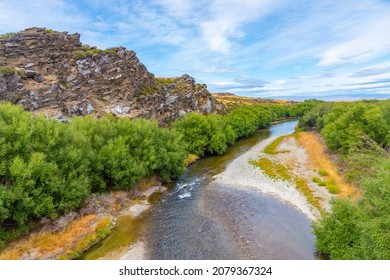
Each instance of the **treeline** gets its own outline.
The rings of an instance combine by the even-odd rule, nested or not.
[[[44,217],[55,218],[60,214],[79,208],[92,192],[102,192],[117,189],[128,189],[143,178],[154,173],[160,174],[163,178],[176,177],[184,172],[185,168],[183,162],[187,155],[180,135],[176,131],[157,127],[157,123],[141,119],[132,120],[107,116],[95,121],[90,117],[76,117],[66,124],[40,117],[33,117],[20,107],[9,104],[0,104],[0,244],[30,229],[38,219]]]
[[[173,126],[176,130],[182,134],[185,144],[186,150],[190,153],[203,157],[205,153],[218,154],[223,154],[229,146],[235,142],[238,138],[250,136],[256,129],[268,127],[272,121],[294,115],[296,112],[292,113],[292,106],[280,106],[274,105],[272,106],[244,106],[234,109],[226,115],[201,115],[193,113],[188,114],[181,119],[175,122]]]
[[[314,232],[316,236],[316,246],[319,252],[326,254],[332,259],[390,259],[390,123],[390,100],[384,101],[365,101],[349,103],[318,103],[308,110],[301,119],[299,124],[302,129],[313,129],[320,132],[329,150],[337,154],[339,159],[339,165],[349,181],[359,186],[362,191],[362,196],[358,201],[354,202],[349,199],[342,200],[338,199],[333,201],[332,213],[327,214],[318,222],[314,224]]]
[[[64,213],[80,208],[92,192],[107,192],[113,190],[126,190],[149,175],[158,174],[164,179],[175,178],[185,171],[184,162],[190,152],[202,156],[206,153],[221,154],[238,138],[248,136],[258,128],[268,126],[272,120],[290,116],[290,108],[285,106],[251,107],[238,108],[225,115],[207,115],[189,114],[175,123],[171,129],[158,127],[156,122],[139,119],[116,118],[110,115],[96,120],[91,117],[74,117],[67,123],[63,123],[41,117],[34,117],[20,107],[6,103],[0,103],[0,247],[4,242],[30,230],[40,218],[55,218]]]

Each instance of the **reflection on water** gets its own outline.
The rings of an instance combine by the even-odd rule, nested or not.
[[[207,157],[192,164],[184,175],[178,179],[172,191],[164,195],[159,203],[155,205],[148,219],[147,223],[149,258],[154,259],[313,259],[314,247],[314,239],[311,233],[310,220],[303,214],[290,205],[279,201],[273,197],[252,191],[244,191],[210,183],[213,176],[222,172],[230,161],[252,147],[259,142],[270,137],[293,132],[297,121],[289,121],[272,125],[270,129],[259,130],[251,137],[237,141],[224,155]]]

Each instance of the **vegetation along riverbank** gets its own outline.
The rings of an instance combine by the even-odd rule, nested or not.
[[[86,207],[88,199],[100,193],[104,194],[120,191],[131,191],[136,184],[149,176],[156,174],[164,181],[175,178],[184,172],[186,159],[190,153],[198,156],[223,153],[236,139],[249,135],[258,128],[268,126],[272,121],[293,114],[290,107],[272,106],[239,107],[224,115],[208,115],[188,114],[173,124],[171,129],[159,127],[156,122],[140,119],[117,118],[110,115],[97,119],[90,117],[75,117],[64,123],[39,116],[34,117],[20,107],[3,102],[0,106],[1,159],[0,218],[0,240],[3,245],[34,230],[40,230],[47,220],[57,220],[71,213],[80,211]],[[75,247],[85,248],[106,236],[112,227],[112,220],[106,219],[104,223],[94,216],[85,219],[86,214],[80,213],[85,222],[75,227],[85,228],[92,224],[91,232],[82,231],[79,235],[88,236],[84,246],[75,241]],[[81,249],[69,248],[73,252],[62,256],[55,254],[44,256],[71,258],[78,256]],[[41,253],[17,255],[22,258],[35,258]],[[97,224],[104,229],[98,232],[96,228]],[[73,232],[64,235],[75,236]]]
[[[317,250],[333,259],[390,259],[389,192],[390,101],[366,101],[343,103],[331,103],[312,100],[292,105],[239,106],[224,114],[187,114],[173,123],[170,128],[162,128],[155,122],[142,119],[131,120],[108,115],[98,119],[87,117],[75,117],[64,123],[32,115],[18,106],[5,103],[0,104],[0,144],[1,148],[0,183],[0,241],[4,247],[0,259],[74,258],[80,255],[83,251],[110,234],[119,220],[132,219],[132,231],[140,225],[137,215],[150,206],[144,193],[146,186],[159,186],[158,193],[162,182],[171,180],[182,174],[190,161],[208,154],[221,154],[239,138],[248,136],[257,129],[269,126],[272,121],[289,116],[300,116],[299,132],[269,140],[236,160],[246,166],[239,172],[249,172],[244,181],[236,182],[241,187],[255,187],[291,202],[315,221],[314,227]],[[134,235],[118,248],[107,248],[92,258],[110,258],[131,257],[128,248],[137,239]],[[231,184],[239,178],[230,165],[217,179]],[[159,178],[139,187],[149,177]],[[138,253],[142,259],[142,249]]]

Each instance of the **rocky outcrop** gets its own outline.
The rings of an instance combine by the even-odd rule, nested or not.
[[[205,85],[196,84],[194,79],[188,75],[184,75],[179,78],[155,78],[139,60],[134,52],[121,47],[102,50],[81,44],[79,34],[71,34],[40,28],[31,28],[17,33],[0,36],[0,100],[5,100],[24,105],[25,109],[39,113],[65,121],[70,115],[83,115],[92,114],[98,117],[110,112],[116,116],[141,117],[152,119],[156,119],[161,123],[166,123],[189,112],[209,113],[224,110],[224,105],[219,103],[208,91]]]

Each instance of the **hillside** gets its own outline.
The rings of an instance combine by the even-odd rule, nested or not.
[[[83,115],[92,114],[99,117],[107,113],[111,113],[117,116],[126,116],[131,118],[142,117],[149,119],[157,119],[161,124],[189,112],[208,113],[224,110],[224,105],[218,103],[214,97],[209,93],[205,85],[196,84],[194,78],[184,75],[178,78],[155,78],[139,60],[135,52],[121,47],[102,50],[80,43],[80,34],[69,34],[65,32],[58,32],[42,28],[32,28],[19,32],[0,36],[0,100],[5,100],[17,104],[22,104],[25,109],[64,121],[71,115]]]
[[[214,98],[219,102],[230,108],[234,108],[238,106],[255,105],[263,105],[267,104],[274,105],[291,105],[296,103],[297,102],[284,100],[279,100],[267,98],[257,98],[241,96],[238,96],[234,94],[228,93],[213,93]]]

